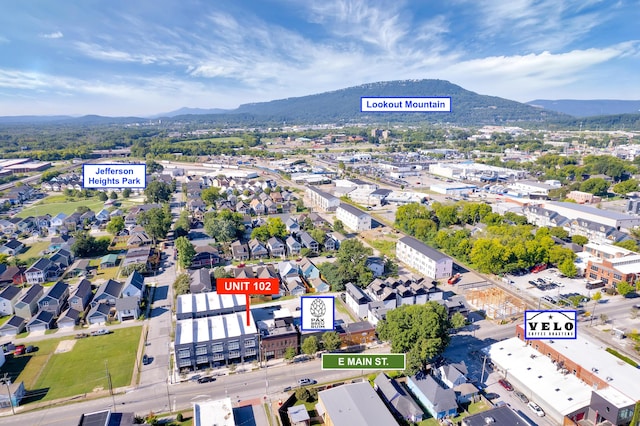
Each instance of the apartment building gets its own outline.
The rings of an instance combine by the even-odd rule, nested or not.
[[[336,210],[340,204],[340,199],[326,192],[320,190],[312,186],[307,186],[306,195],[310,202],[312,207],[318,210],[327,212],[330,211],[336,211]]]
[[[397,241],[396,247],[396,255],[399,260],[420,273],[428,277],[435,279],[447,278],[451,276],[453,263],[452,259],[444,254],[433,248],[412,237],[406,236]]]
[[[357,232],[371,230],[371,217],[370,215],[355,207],[345,203],[340,203],[336,211],[336,219],[341,220],[346,227]]]

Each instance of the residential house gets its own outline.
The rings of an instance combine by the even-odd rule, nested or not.
[[[366,318],[368,311],[368,303],[372,301],[370,299],[361,288],[356,286],[352,283],[347,283],[345,290],[345,301],[348,307],[360,318]]]
[[[62,249],[70,250],[71,245],[75,242],[74,238],[70,236],[65,234],[66,235],[55,236],[51,238],[51,242],[48,248],[48,252],[55,252]]]
[[[307,426],[311,424],[310,417],[305,405],[301,404],[302,405],[295,405],[288,407],[287,412],[288,419],[291,426]]]
[[[57,327],[60,329],[72,329],[79,324],[81,311],[72,308],[68,308],[68,309],[64,311],[56,321]]]
[[[439,420],[450,417],[454,417],[457,415],[458,405],[456,399],[455,392],[451,389],[445,388],[441,385],[430,375],[420,372],[418,374],[408,377],[406,383],[408,388],[423,406],[435,419]]]
[[[147,269],[150,269],[150,262],[149,260],[152,254],[152,250],[151,246],[143,246],[139,247],[131,248],[128,249],[124,259],[121,264],[122,268],[133,264],[142,264],[146,265]]]
[[[212,283],[210,271],[207,269],[198,269],[190,272],[191,279],[190,280],[190,293],[192,294],[210,292],[212,291]]]
[[[152,244],[153,241],[151,237],[149,237],[144,229],[138,229],[135,227],[130,232],[129,237],[127,240],[127,247],[138,247]]]
[[[25,248],[24,244],[16,239],[11,239],[0,247],[0,252],[9,256],[14,256],[19,253]]]
[[[75,212],[65,218],[63,224],[64,228],[65,227],[70,231],[74,231],[79,228],[82,228],[82,221],[81,219],[82,213],[78,212]]]
[[[247,244],[242,243],[238,240],[231,243],[231,250],[232,256],[234,260],[244,261],[250,259],[250,253]]]
[[[96,215],[95,214],[92,210],[89,210],[81,214],[80,219],[80,223],[79,221],[80,226],[84,226],[86,224],[90,224],[94,222],[95,220]]]
[[[87,279],[83,279],[78,284],[73,291],[71,295],[68,300],[70,308],[76,310],[80,312],[84,312],[90,302],[93,295],[91,282]]]
[[[146,298],[148,289],[144,281],[144,277],[137,271],[133,271],[127,278],[122,289],[120,297],[132,297],[137,298],[139,302]]]
[[[62,271],[67,268],[72,264],[74,259],[73,255],[71,251],[66,249],[60,249],[54,253],[50,258],[51,262],[57,264],[61,272]]]
[[[26,281],[30,284],[34,284],[43,283],[55,279],[59,276],[60,270],[58,265],[47,258],[41,258],[30,266],[25,272]]]
[[[463,360],[459,363],[448,363],[439,367],[437,373],[442,383],[449,388],[454,388],[459,385],[468,381],[466,375],[468,374],[468,370]]]
[[[315,291],[319,293],[328,292],[332,289],[331,288],[329,284],[318,277],[319,278],[313,278],[308,280],[308,282],[315,290]]]
[[[81,276],[79,275],[85,276],[89,273],[90,267],[90,259],[78,259],[70,266],[66,276],[71,277]]]
[[[0,336],[15,336],[25,331],[27,322],[27,320],[23,318],[16,315],[14,315],[0,327]]]
[[[99,286],[91,302],[91,306],[94,307],[100,304],[106,304],[114,307],[116,299],[121,297],[124,284],[114,280],[110,279]]]
[[[118,256],[115,254],[110,254],[103,256],[100,261],[99,266],[100,269],[104,269],[114,267],[117,265]]]
[[[255,198],[248,204],[255,215],[263,215],[267,212],[266,211],[265,205],[261,202],[259,198]]]
[[[98,303],[93,306],[89,311],[86,317],[87,323],[91,325],[96,324],[103,324],[113,319],[113,315],[115,314],[115,300],[113,305],[105,303]]]
[[[285,224],[287,231],[291,234],[297,234],[301,229],[297,219],[294,218],[290,216],[285,222]]]
[[[66,308],[69,296],[69,285],[61,281],[59,281],[50,288],[46,295],[41,297],[38,302],[38,306],[41,311],[51,312],[54,316],[58,316],[63,309]]]
[[[207,245],[202,246],[195,246],[196,253],[193,258],[191,264],[191,268],[210,268],[221,263],[223,260],[220,256],[218,250],[214,247]]]
[[[21,289],[13,285],[9,285],[0,292],[0,316],[5,316],[14,314],[14,307],[20,297],[21,293]]]
[[[289,255],[290,256],[296,256],[300,254],[302,246],[293,236],[289,236],[286,240],[287,251]]]
[[[395,426],[399,424],[369,383],[365,381],[337,386],[318,392],[318,402],[316,406],[316,410],[322,418],[324,424],[328,426],[340,426],[344,425],[355,426],[367,426],[374,425]]]
[[[283,214],[287,214],[296,213],[297,211],[297,205],[289,201],[286,201],[281,204],[281,210]]]
[[[110,213],[107,209],[101,209],[95,216],[95,220],[101,222],[106,222],[110,221],[111,218]]]
[[[141,313],[139,299],[136,297],[129,296],[116,299],[115,308],[119,321],[134,320],[140,317]]]
[[[11,284],[16,285],[21,285],[26,282],[26,278],[24,274],[24,268],[16,266],[8,266],[0,275],[0,288]]]
[[[383,275],[385,270],[385,265],[384,260],[378,257],[369,257],[366,261],[365,265],[368,269],[372,271],[374,277],[379,277]]]
[[[284,279],[288,294],[294,296],[303,296],[306,292],[306,288],[303,283],[299,275],[294,277],[288,277]]]
[[[27,323],[26,327],[29,332],[34,332],[39,331],[43,332],[47,330],[52,329],[54,324],[54,313],[49,311],[45,311],[41,310]]]
[[[275,258],[279,257],[283,259],[286,255],[286,249],[284,244],[281,240],[276,237],[270,237],[266,244],[270,257]]]
[[[250,208],[245,202],[241,201],[238,201],[235,206],[235,210],[236,212],[244,215],[245,214],[249,214],[250,212]]]
[[[251,259],[263,259],[269,257],[269,252],[262,243],[258,240],[254,238],[249,241],[248,244]]]
[[[336,241],[331,235],[327,235],[323,243],[323,248],[324,246],[325,251],[334,251],[338,248],[336,247],[337,243]]]
[[[7,235],[11,235],[16,233],[17,231],[17,225],[12,222],[8,220],[4,219],[0,219],[0,230],[3,234]]]
[[[273,214],[277,214],[277,205],[274,201],[270,199],[266,199],[264,202],[265,214],[271,215]]]
[[[34,220],[34,224],[35,228],[38,232],[43,233],[43,231],[48,230],[50,227],[50,223],[51,217],[48,213],[44,215],[36,216]]]
[[[317,253],[318,253],[319,249],[319,245],[317,241],[310,236],[310,234],[305,231],[302,231],[299,235],[300,243],[301,243],[303,247],[307,248],[312,251],[310,252]]]
[[[387,404],[395,415],[402,418],[407,421],[417,423],[422,421],[424,413],[402,386],[394,380],[389,378],[386,374],[381,372],[374,380],[374,388],[378,394]]]
[[[34,284],[28,289],[16,303],[14,306],[15,315],[26,319],[30,319],[38,310],[38,300],[42,297],[43,293],[43,287],[38,284]]]
[[[436,279],[446,278],[451,276],[453,262],[451,258],[416,239],[412,237],[406,236],[396,242],[396,255],[399,260],[424,275],[431,278]]]
[[[311,260],[305,257],[299,262],[298,267],[301,275],[308,281],[314,279],[320,278],[320,271]]]
[[[363,211],[351,205],[342,202],[336,210],[336,219],[341,220],[346,227],[356,232],[371,230],[371,216]]]

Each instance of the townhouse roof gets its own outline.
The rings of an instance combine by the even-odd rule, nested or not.
[[[249,325],[247,325],[247,313],[244,311],[228,314],[194,319],[190,318],[176,321],[176,326],[175,341],[176,345],[181,345],[235,338],[257,334],[257,327],[251,311],[249,313]]]
[[[69,285],[61,281],[58,281],[51,287],[45,296],[46,297],[51,298],[56,300],[60,300],[62,298],[66,291],[68,291]]]
[[[349,204],[345,203],[340,203],[339,208],[347,212],[348,213],[358,217],[364,216],[368,214],[361,210]]]
[[[19,301],[20,302],[24,303],[29,304],[38,298],[41,294],[43,290],[42,286],[38,284],[35,284],[30,287],[27,291],[21,298]]]

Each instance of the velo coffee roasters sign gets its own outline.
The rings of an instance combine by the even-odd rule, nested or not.
[[[574,310],[529,310],[525,312],[524,332],[525,330],[525,339],[577,339],[577,312]]]

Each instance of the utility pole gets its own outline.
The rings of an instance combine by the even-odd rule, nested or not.
[[[11,379],[6,372],[3,377],[0,380],[0,382],[4,383],[6,385],[8,393],[8,396],[12,411],[12,414],[15,415],[15,411],[13,403],[12,395],[10,387],[11,383]]]
[[[106,373],[110,395],[112,396],[113,407],[113,411],[115,412],[117,411],[115,403],[115,397],[113,391],[112,382],[110,374],[108,367],[108,362],[109,361],[105,360],[105,365]]]

